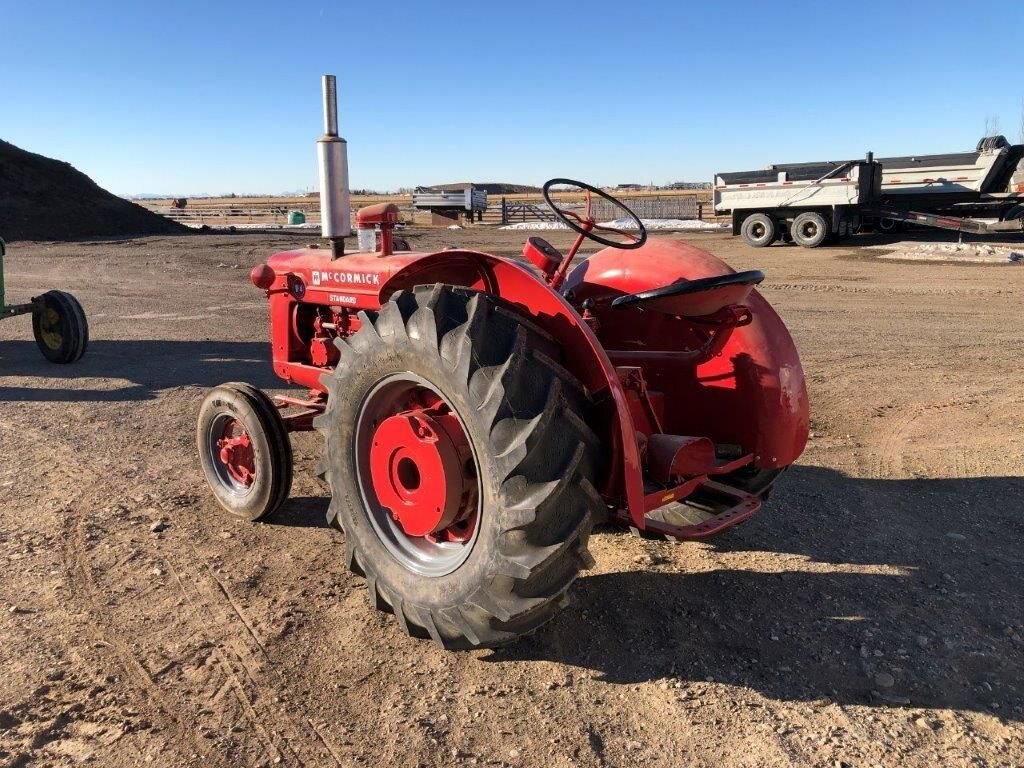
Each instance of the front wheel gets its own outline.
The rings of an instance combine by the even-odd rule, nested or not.
[[[777,237],[777,226],[775,221],[768,215],[761,213],[757,213],[749,216],[744,220],[741,226],[741,235],[748,244],[754,247],[765,247],[771,244]]]
[[[288,497],[292,483],[293,463],[291,447],[287,430],[275,404],[264,392],[244,383],[228,383],[211,390],[201,405],[197,427],[197,442],[202,470],[217,501],[229,513],[249,521],[256,521],[276,511]]]
[[[600,443],[585,422],[583,388],[556,362],[561,351],[549,337],[494,296],[438,285],[396,294],[373,320],[364,314],[361,331],[339,345],[341,358],[330,378],[327,411],[314,422],[325,437],[327,479],[333,492],[328,519],[344,532],[348,568],[366,578],[372,606],[394,613],[403,631],[453,649],[500,645],[532,631],[553,617],[566,602],[566,591],[589,560],[587,542],[594,519],[605,511],[594,485]]]
[[[89,337],[88,325],[85,314],[80,304],[74,296],[68,293],[54,290],[46,293],[36,301],[36,308],[32,315],[33,332],[37,345],[45,358],[52,363],[65,364],[75,362],[83,356],[88,345]]]

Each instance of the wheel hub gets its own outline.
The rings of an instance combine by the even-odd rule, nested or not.
[[[250,437],[237,419],[232,419],[225,424],[222,437],[217,441],[218,457],[232,479],[243,487],[251,486],[256,476],[255,463],[255,457]]]
[[[59,350],[63,342],[62,325],[60,315],[53,307],[48,307],[43,311],[40,323],[40,333],[46,346],[52,350]]]
[[[473,498],[476,482],[470,471],[473,465],[471,447],[456,417],[450,413],[441,413],[416,407],[386,418],[375,429],[370,450],[370,466],[373,489],[381,505],[386,508],[406,535],[420,537],[432,536],[464,520],[476,504]]]

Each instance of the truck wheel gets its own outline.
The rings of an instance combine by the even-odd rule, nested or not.
[[[599,440],[585,422],[583,389],[557,362],[561,351],[549,336],[494,296],[437,284],[394,295],[374,320],[362,314],[362,328],[348,340],[336,342],[342,354],[337,368],[324,380],[329,389],[327,409],[314,423],[325,436],[327,478],[333,493],[327,519],[344,532],[348,568],[366,579],[372,606],[393,613],[404,632],[450,649],[501,645],[532,631],[551,618],[567,603],[566,592],[581,570],[591,562],[586,543],[595,518],[607,511],[592,482],[598,470]]]
[[[829,236],[831,230],[824,216],[815,212],[804,212],[796,216],[790,228],[791,234],[795,243],[803,247],[814,248],[823,244]]]
[[[89,337],[88,325],[83,309],[75,297],[68,293],[60,291],[49,291],[40,298],[40,308],[32,314],[33,333],[37,344],[44,357],[50,362],[64,364],[75,362],[83,356],[88,345]]]
[[[276,511],[286,500],[290,491],[293,473],[292,451],[287,430],[276,406],[265,393],[245,383],[227,383],[210,391],[201,405],[197,428],[197,440],[202,470],[215,497],[222,507],[233,515],[249,521],[256,521]]]
[[[741,235],[748,244],[754,247],[765,247],[769,245],[775,240],[777,233],[777,227],[775,221],[767,215],[762,213],[758,213],[748,216],[741,225]]]
[[[876,227],[879,233],[886,234],[892,234],[898,232],[901,227],[901,222],[891,218],[882,217],[877,220]]]

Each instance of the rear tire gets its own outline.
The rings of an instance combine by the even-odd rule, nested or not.
[[[831,233],[831,228],[823,215],[816,212],[804,212],[796,216],[790,228],[791,234],[795,243],[803,247],[812,248],[818,247],[826,242]]]
[[[415,637],[429,637],[445,649],[503,645],[549,621],[567,602],[566,593],[581,569],[590,565],[587,542],[595,518],[607,511],[592,482],[598,473],[599,439],[585,423],[583,388],[557,363],[561,350],[549,336],[495,296],[437,284],[394,295],[374,319],[362,313],[362,328],[346,341],[336,342],[342,354],[337,368],[324,379],[329,389],[327,410],[314,424],[325,437],[327,478],[332,491],[328,520],[344,532],[348,568],[366,579],[371,605],[394,614],[402,630]],[[388,516],[367,476],[370,447],[386,419],[376,403],[383,387],[402,377],[425,385],[457,417],[472,452],[477,491],[473,535],[453,542],[467,549],[451,555],[450,538],[434,560],[436,535],[414,536],[387,522]],[[377,420],[364,417],[373,407]],[[416,556],[423,557],[423,567],[416,568]]]
[[[78,361],[85,353],[89,339],[88,323],[81,305],[73,295],[60,291],[49,291],[40,298],[41,308],[32,314],[33,333],[38,347],[45,358],[52,363],[66,364]]]
[[[279,509],[290,493],[293,475],[293,457],[288,433],[277,407],[265,393],[249,384],[236,382],[222,385],[210,391],[201,405],[197,427],[197,441],[203,473],[217,501],[225,510],[242,519],[255,522]]]
[[[776,238],[778,229],[774,220],[768,215],[761,213],[756,213],[746,217],[741,226],[741,235],[746,242],[753,247],[765,247],[771,244]]]

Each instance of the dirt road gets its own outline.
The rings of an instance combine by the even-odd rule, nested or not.
[[[781,247],[757,251],[721,235],[688,235],[740,268],[762,267],[769,277],[762,289],[793,329],[809,379],[814,435],[763,514],[709,544],[649,542],[608,530],[591,539],[597,566],[576,583],[573,606],[534,636],[504,650],[454,654],[408,638],[368,604],[364,584],[343,568],[341,534],[324,526],[325,490],[313,476],[321,441],[311,433],[296,438],[297,478],[289,505],[267,524],[237,524],[220,512],[206,492],[195,457],[193,425],[205,388],[235,379],[271,388],[265,300],[248,282],[248,269],[272,251],[302,242],[281,235],[196,236],[100,243],[15,245],[8,256],[8,292],[14,301],[55,286],[76,292],[90,316],[93,341],[83,362],[63,369],[41,361],[26,317],[0,323],[0,765],[195,766],[325,765],[691,766],[1014,766],[1024,764],[1024,386],[1024,267],[879,262],[867,251],[844,247],[810,251]],[[460,242],[514,254],[523,233],[443,230],[409,236],[416,248]]]

